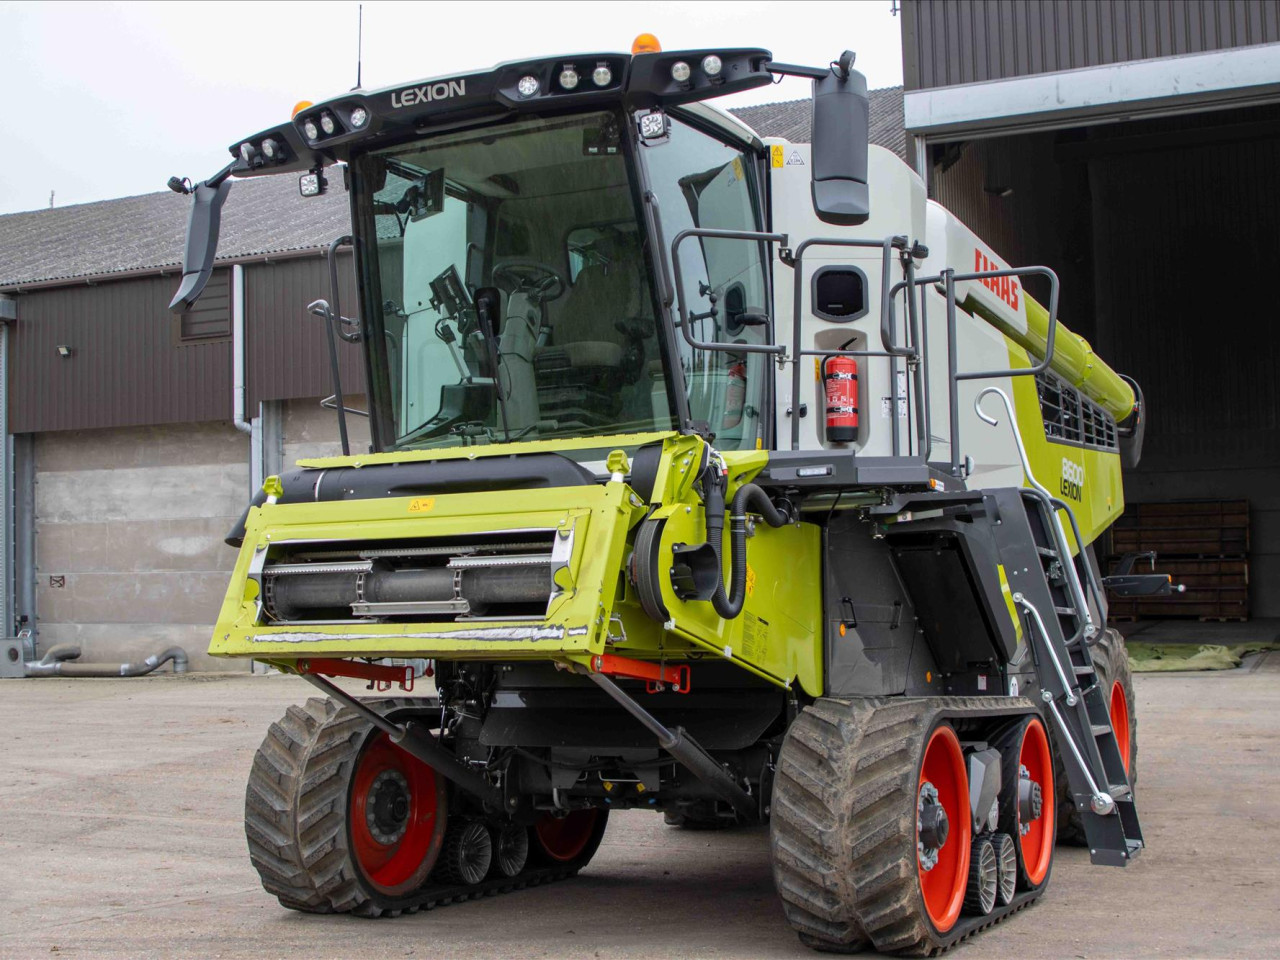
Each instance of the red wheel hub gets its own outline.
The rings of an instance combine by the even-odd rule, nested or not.
[[[535,824],[535,833],[542,849],[551,858],[560,862],[569,862],[580,856],[590,842],[596,827],[599,811],[594,809],[574,811],[561,818],[546,813]]]
[[[920,771],[917,804],[917,864],[921,894],[930,920],[939,933],[945,933],[954,926],[963,905],[969,867],[972,827],[968,795],[968,781],[962,749],[956,733],[950,726],[941,725],[933,731],[926,745]]]
[[[1110,720],[1126,774],[1130,773],[1131,742],[1130,719],[1126,691],[1121,682],[1115,681],[1111,686],[1109,709]]]
[[[1024,816],[1022,801],[1018,805],[1018,834],[1025,874],[1031,886],[1038,886],[1047,875],[1053,852],[1055,815],[1055,792],[1052,761],[1048,739],[1043,723],[1037,718],[1032,718],[1024,729],[1019,755],[1020,768],[1025,772],[1028,792],[1035,792],[1037,803],[1031,805],[1034,812],[1029,816]],[[1033,814],[1038,805],[1039,815]]]
[[[444,785],[430,768],[395,746],[383,732],[377,732],[366,744],[358,758],[350,793],[349,821],[352,856],[367,882],[383,894],[396,895],[410,892],[420,887],[434,866],[442,845],[447,814]]]

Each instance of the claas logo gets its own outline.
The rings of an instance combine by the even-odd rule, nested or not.
[[[1014,310],[1018,310],[1020,305],[1018,278],[1011,276],[985,278],[980,281]],[[1003,269],[1000,265],[991,261],[983,254],[981,250],[975,249],[975,272],[988,272]]]

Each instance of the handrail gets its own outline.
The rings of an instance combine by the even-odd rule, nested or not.
[[[761,344],[704,342],[693,336],[686,304],[678,251],[680,244],[687,239],[694,237],[765,242],[777,242],[785,245],[788,239],[786,234],[701,228],[692,228],[681,231],[672,241],[671,257],[681,329],[688,344],[695,349],[729,351],[736,353],[761,353],[779,355],[785,354],[785,348],[781,345],[770,343]],[[773,340],[773,321],[770,315],[767,330],[767,339]]]
[[[915,279],[917,284],[941,283],[945,286],[948,355],[949,419],[952,476],[959,476],[960,468],[958,385],[961,380],[1005,378],[1038,374],[1048,370],[1052,362],[1056,337],[1059,284],[1056,273],[1044,265],[1009,269],[958,274],[952,269],[945,269],[935,276]],[[960,372],[958,368],[955,286],[957,282],[1026,275],[1043,275],[1050,281],[1049,315],[1045,354],[1041,362],[1030,367],[1004,370]]]
[[[984,389],[974,401],[975,411],[983,421],[993,426],[998,425],[998,418],[990,416],[983,410],[981,405],[986,396],[992,394],[999,397],[1005,408],[1024,474],[1030,486],[1049,508],[1052,520],[1051,532],[1058,547],[1064,572],[1080,615],[1080,620],[1086,641],[1094,636],[1097,632],[1066,538],[1058,510],[1053,504],[1055,498],[1039,483],[1032,470],[1010,398],[1001,388],[992,386]],[[1070,508],[1063,504],[1076,532],[1078,544],[1083,552],[1083,543],[1079,541],[1078,525]]]

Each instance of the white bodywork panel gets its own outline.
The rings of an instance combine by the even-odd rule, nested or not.
[[[810,146],[768,138],[773,158],[770,174],[773,231],[787,234],[792,251],[808,238],[867,239],[877,241],[899,234],[928,246],[930,256],[917,266],[917,276],[930,276],[949,266],[960,272],[974,272],[976,249],[981,251],[991,270],[1007,267],[946,209],[928,199],[922,179],[892,152],[874,145],[869,148],[870,220],[860,226],[846,227],[820,222],[811,206]],[[774,306],[778,339],[791,350],[794,284],[801,282],[801,348],[810,349],[882,350],[881,323],[882,254],[880,249],[813,245],[804,253],[800,275],[774,255]],[[894,456],[893,417],[897,415],[900,455],[920,456],[917,437],[915,376],[904,359],[897,359],[897,389],[892,382],[888,357],[859,357],[859,439],[851,444],[828,442],[825,437],[825,399],[816,357],[804,357],[798,365],[805,414],[800,421],[799,449],[835,449],[851,446],[865,456]],[[1021,486],[1022,475],[1012,434],[995,397],[984,408],[1002,418],[997,428],[979,420],[972,404],[980,391],[991,385],[1010,393],[1009,379],[960,382],[960,459],[973,458],[973,483],[983,486]],[[922,293],[926,300],[922,355],[928,371],[930,463],[950,462],[946,306],[943,294],[931,286]],[[851,322],[833,322],[817,317],[812,310],[812,277],[821,266],[838,264],[858,266],[866,276],[868,312]],[[957,310],[958,369],[1007,369],[1010,365],[1010,343],[991,323]],[[1017,309],[978,281],[957,286],[958,301],[970,295],[1011,323],[1025,329],[1025,309]],[[790,416],[793,364],[779,371],[777,391],[778,448],[787,449],[792,441]],[[895,345],[906,345],[908,320],[904,292],[895,299]],[[890,273],[890,287],[903,278],[895,250]]]

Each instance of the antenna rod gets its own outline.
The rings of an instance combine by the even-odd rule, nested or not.
[[[357,59],[357,83],[353,89],[361,89],[362,83],[362,20],[363,4],[358,4],[358,36]]]

